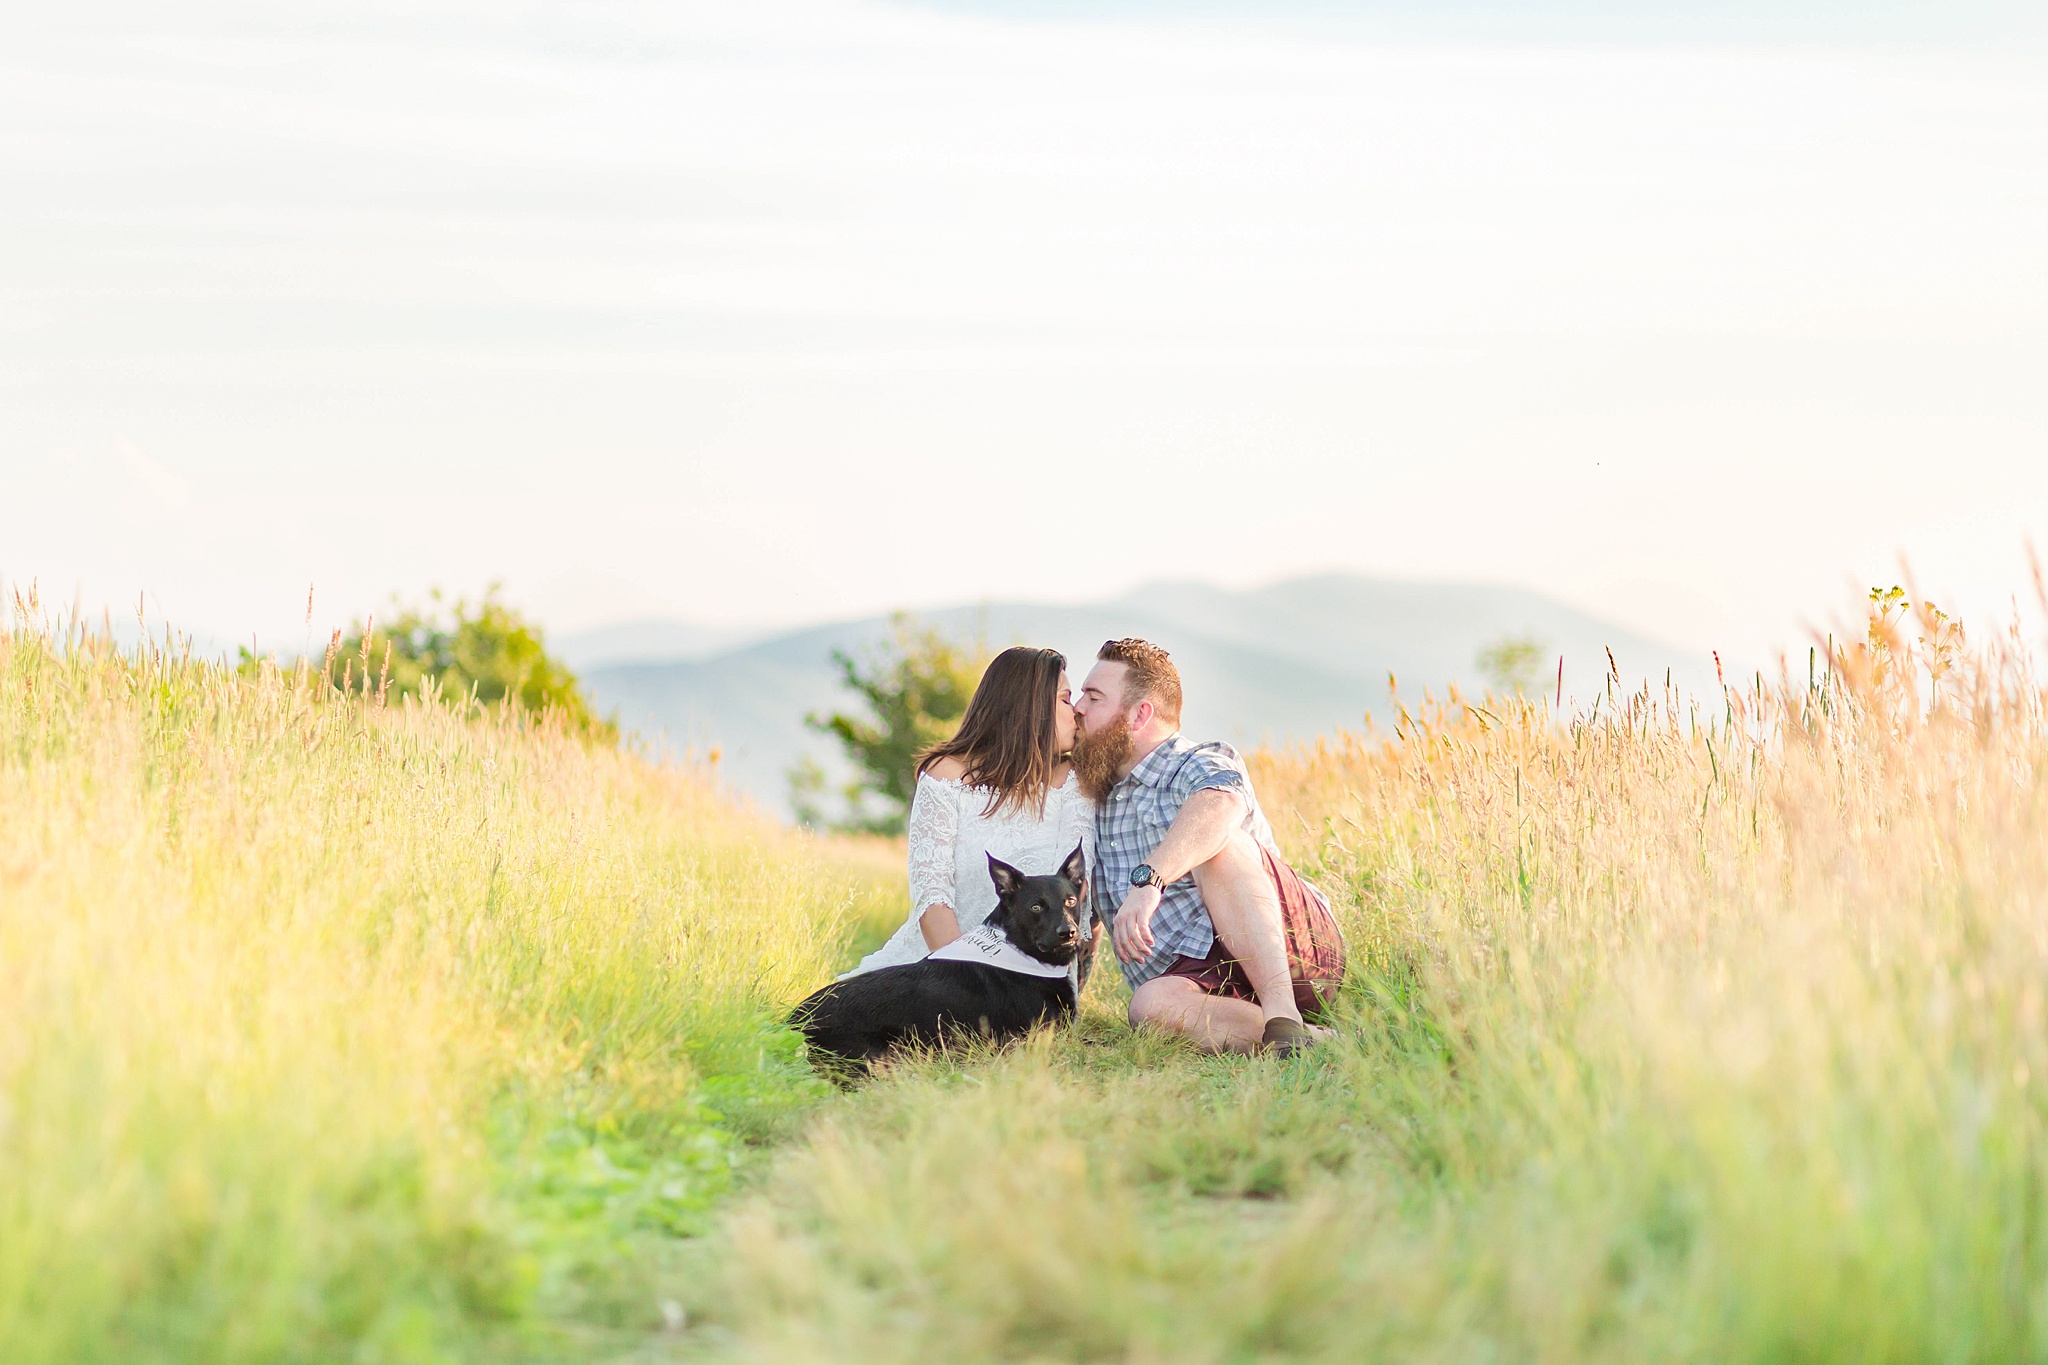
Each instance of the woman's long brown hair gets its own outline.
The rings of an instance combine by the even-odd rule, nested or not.
[[[1035,805],[1042,811],[1053,771],[1063,757],[1057,750],[1056,710],[1059,680],[1067,665],[1063,655],[1054,650],[1018,646],[1002,651],[988,665],[969,702],[957,734],[920,755],[916,772],[921,777],[939,760],[953,756],[965,764],[964,782],[992,791],[985,815]]]

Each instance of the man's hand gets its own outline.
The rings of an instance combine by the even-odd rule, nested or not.
[[[1155,885],[1133,886],[1124,899],[1113,921],[1112,942],[1119,960],[1125,963],[1141,962],[1151,955],[1154,944],[1150,923],[1162,899],[1162,889]]]

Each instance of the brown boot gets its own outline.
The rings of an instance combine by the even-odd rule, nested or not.
[[[1282,1017],[1274,1017],[1267,1020],[1263,1030],[1260,1050],[1278,1057],[1290,1057],[1315,1046],[1318,1041],[1316,1036],[1298,1021]]]

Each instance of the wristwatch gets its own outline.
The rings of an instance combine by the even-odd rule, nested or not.
[[[1141,863],[1133,869],[1130,875],[1130,885],[1134,887],[1145,886],[1157,886],[1163,888],[1166,884],[1164,879],[1148,864]]]

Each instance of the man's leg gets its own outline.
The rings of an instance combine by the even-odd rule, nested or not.
[[[1250,1001],[1205,992],[1194,982],[1182,977],[1162,976],[1143,983],[1132,994],[1128,1016],[1133,1027],[1149,1024],[1177,1031],[1213,1051],[1253,1052],[1259,1050],[1265,1019],[1259,1006]]]
[[[1248,834],[1239,829],[1213,858],[1192,871],[1217,936],[1238,962],[1258,997],[1261,1021],[1280,1018],[1302,1024],[1291,977],[1281,905],[1258,843]]]

